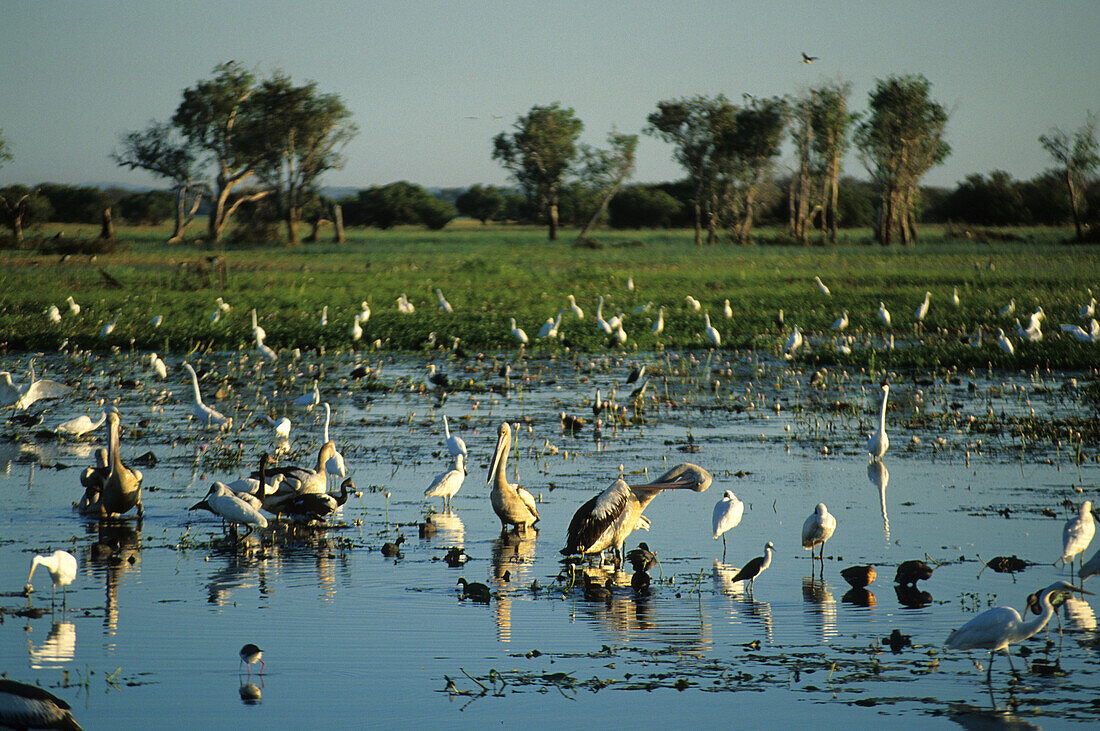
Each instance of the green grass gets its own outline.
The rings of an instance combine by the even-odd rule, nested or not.
[[[468,351],[514,349],[507,318],[514,316],[531,338],[533,351],[562,348],[534,339],[542,323],[566,305],[566,294],[573,293],[587,314],[584,324],[564,316],[562,330],[574,350],[605,350],[605,339],[592,323],[597,294],[606,296],[604,316],[626,312],[627,349],[704,348],[702,314],[685,309],[685,294],[698,298],[723,336],[723,347],[778,353],[792,325],[827,339],[831,322],[846,308],[858,340],[887,334],[875,315],[880,299],[892,311],[898,343],[917,340],[912,316],[926,289],[933,293],[931,311],[918,336],[924,345],[887,351],[856,347],[848,357],[821,341],[804,357],[814,362],[895,367],[962,367],[1091,369],[1100,366],[1100,344],[1083,344],[1058,332],[1059,322],[1078,323],[1077,311],[1100,272],[1100,246],[1066,246],[1067,230],[1017,230],[1027,241],[986,244],[946,240],[936,228],[922,228],[922,243],[909,249],[868,245],[869,231],[842,232],[848,243],[835,247],[692,245],[691,231],[598,231],[599,248],[575,248],[568,230],[560,242],[547,243],[544,229],[461,224],[439,232],[353,230],[347,244],[319,243],[299,246],[227,245],[212,251],[197,245],[167,246],[165,229],[119,228],[119,250],[95,258],[75,255],[66,262],[24,250],[0,250],[0,343],[14,350],[56,349],[61,340],[92,349],[125,346],[169,352],[249,347],[251,307],[257,308],[272,347],[368,348],[378,338],[391,350],[421,350],[432,331],[444,345],[458,336]],[[1023,319],[1039,304],[1047,314],[1044,342],[1019,345],[1015,359],[1001,353],[994,341],[997,326],[1014,335],[1015,323],[996,314],[1013,297]],[[179,264],[200,261],[209,253],[224,253],[229,266],[226,287],[208,286]],[[351,318],[366,300],[374,312],[358,345],[350,341]],[[219,295],[234,306],[217,326],[208,321]],[[659,305],[666,304],[664,336],[654,339],[649,328]],[[975,350],[959,339],[984,325],[987,345]],[[394,300],[404,291],[417,308],[412,317],[397,313]],[[456,310],[451,316],[436,308],[435,287],[441,288]],[[102,324],[121,311],[117,330],[104,341],[98,337]],[[63,309],[61,324],[48,323],[43,311],[52,303]],[[63,301],[70,293],[85,309],[71,318]],[[66,237],[95,236],[96,229],[67,226]],[[821,296],[812,280],[817,274],[832,288],[832,297]],[[122,289],[108,289],[99,267],[124,284]],[[951,288],[958,286],[963,305],[957,309],[950,304]],[[635,316],[633,308],[653,300],[652,313]],[[321,328],[318,313],[328,304],[329,327]],[[731,299],[733,319],[721,316],[725,298]],[[157,313],[165,323],[155,331],[148,322]],[[786,315],[785,327],[776,322],[780,308]],[[49,237],[58,226],[39,232]]]

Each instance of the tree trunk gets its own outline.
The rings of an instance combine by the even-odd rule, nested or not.
[[[115,239],[115,235],[110,206],[103,211],[101,219],[101,231],[99,237],[102,240],[112,241]]]
[[[612,187],[604,198],[600,206],[586,224],[576,239],[580,241],[584,239],[600,217],[607,209],[611,200],[618,190],[623,182],[623,178],[620,178]]]
[[[703,186],[701,180],[697,180],[696,185],[694,201],[694,221],[695,225],[694,236],[694,242],[696,246],[702,246],[702,226],[703,208],[702,204],[703,192]]]
[[[293,207],[289,207],[286,213],[285,220],[287,231],[287,246],[296,246],[300,244],[299,232],[300,218],[300,210]]]
[[[1083,241],[1083,235],[1078,202],[1078,197],[1071,170],[1067,165],[1066,172],[1066,180],[1070,201],[1073,220],[1075,228],[1076,239],[1079,243]]]
[[[20,212],[15,212],[10,219],[14,239],[17,247],[21,247],[24,241],[24,234],[22,221],[24,215]]]
[[[343,219],[342,212],[342,206],[338,204],[333,204],[334,243],[343,244],[346,242]]]
[[[826,202],[825,214],[830,243],[834,245],[837,243],[838,217],[838,184],[840,161],[840,156],[835,152],[830,162],[827,184],[827,193],[824,197]]]

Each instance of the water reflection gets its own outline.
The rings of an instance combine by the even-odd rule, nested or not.
[[[259,687],[251,682],[243,682],[239,688],[239,695],[242,701],[246,705],[256,705],[262,703],[262,697],[263,679],[261,678]]]
[[[895,584],[894,588],[898,602],[905,607],[910,608],[921,608],[928,605],[933,601],[932,596],[929,592],[921,590],[914,585],[907,585]]]
[[[1081,632],[1090,633],[1096,630],[1097,624],[1096,616],[1090,604],[1086,601],[1074,596],[1067,595],[1062,606],[1062,610],[1067,628]]]
[[[877,604],[877,600],[875,596],[869,589],[860,587],[851,589],[843,595],[842,602],[865,608],[874,608]]]
[[[224,606],[231,603],[234,592],[241,589],[259,585],[261,594],[266,594],[267,581],[264,572],[264,555],[260,537],[254,533],[241,538],[231,537],[216,539],[211,543],[211,556],[226,560],[224,564],[211,573],[206,583],[208,603],[220,606]]]
[[[802,577],[802,589],[804,604],[804,610],[816,620],[818,635],[823,642],[837,636],[837,603],[826,582],[822,579],[816,579],[812,577]]]
[[[435,537],[442,542],[462,547],[465,533],[465,526],[457,514],[452,511],[441,513],[434,513],[429,516],[430,521],[436,527]]]
[[[89,547],[87,561],[93,566],[102,568],[105,586],[105,611],[104,622],[108,635],[115,635],[118,628],[119,612],[118,593],[123,575],[132,570],[136,570],[140,562],[142,543],[140,520],[120,519],[101,520],[94,524],[97,538]]]
[[[58,668],[74,659],[76,646],[76,628],[74,623],[65,621],[53,623],[50,631],[44,641],[37,648],[31,639],[28,639],[28,649],[31,669],[39,669]]]
[[[730,604],[730,613],[729,617],[731,621],[743,620],[747,625],[762,627],[769,644],[773,639],[772,610],[769,602],[756,602],[751,593],[745,592],[745,582],[731,580],[739,572],[740,567],[724,563],[714,558],[712,573],[714,584],[717,591],[733,600]],[[835,604],[826,588],[823,589],[828,597],[825,601],[832,601],[832,627],[835,635]],[[803,582],[804,597],[807,589],[806,578]],[[824,587],[824,583],[818,582],[817,587]],[[819,590],[814,589],[814,594]]]
[[[884,537],[888,543],[890,539],[890,529],[886,503],[886,491],[889,480],[889,472],[884,463],[878,459],[869,463],[867,470],[868,477],[872,484],[877,487],[879,494],[881,515],[883,520],[883,527]]]
[[[497,639],[501,642],[511,642],[511,616],[512,602],[511,591],[513,587],[518,589],[529,586],[531,582],[530,566],[534,563],[536,552],[536,542],[533,536],[508,531],[500,534],[499,538],[493,540],[491,552],[491,565],[492,569],[491,588],[497,591],[498,597],[494,608],[494,612],[497,628]]]

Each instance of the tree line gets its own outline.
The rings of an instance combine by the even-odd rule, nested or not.
[[[692,226],[696,243],[751,243],[756,224],[785,225],[790,240],[835,242],[840,227],[870,226],[881,245],[914,243],[917,221],[951,221],[990,225],[1074,223],[1078,239],[1093,231],[1100,206],[1094,173],[1100,164],[1094,114],[1074,133],[1055,128],[1037,140],[1054,160],[1053,169],[1028,181],[1015,181],[1004,171],[970,175],[952,191],[921,186],[922,176],[949,156],[948,111],[932,98],[930,81],[917,74],[877,80],[865,111],[850,110],[850,83],[827,81],[796,96],[760,98],[745,94],[737,105],[722,95],[662,100],[647,118],[643,133],[666,142],[685,179],[659,184],[631,184],[638,136],[611,131],[603,149],[578,142],[585,124],[561,104],[536,105],[493,139],[489,154],[510,173],[515,188],[476,185],[449,195],[436,195],[406,181],[365,189],[336,201],[322,195],[321,175],[344,165],[343,149],[359,133],[339,95],[322,92],[314,81],[298,85],[280,70],[262,79],[235,61],[216,66],[212,76],[185,89],[171,118],[122,134],[112,158],[122,167],[145,170],[169,182],[170,192],[129,193],[47,184],[32,188],[16,185],[0,191],[0,216],[18,241],[24,225],[37,220],[97,221],[108,206],[129,223],[174,222],[171,241],[179,242],[197,215],[207,214],[206,239],[301,240],[303,223],[312,227],[306,239],[316,239],[322,226],[329,223],[342,241],[343,225],[379,227],[415,224],[438,230],[459,214],[485,221],[523,221],[544,224],[552,241],[563,224],[578,228],[581,241],[599,221],[618,228]],[[842,162],[852,148],[871,180],[862,182],[845,173]],[[792,141],[796,160],[784,170],[779,166],[783,142]],[[12,157],[10,147],[0,133],[0,164]]]

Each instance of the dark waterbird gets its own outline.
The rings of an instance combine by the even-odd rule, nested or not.
[[[896,570],[895,583],[904,586],[914,586],[916,581],[930,579],[934,569],[922,560],[908,560],[901,563]]]
[[[584,573],[584,595],[587,600],[603,602],[610,604],[613,598],[613,579],[608,577],[602,585],[598,580]]]
[[[341,492],[337,495],[326,493],[310,493],[299,495],[293,498],[283,507],[283,511],[291,516],[294,520],[302,522],[323,521],[340,507],[345,504],[349,496],[355,492],[355,486],[351,478],[346,478],[341,484]]]
[[[745,580],[749,581],[749,591],[751,592],[753,588],[755,578],[762,574],[770,565],[774,551],[774,547],[773,543],[769,541],[765,546],[765,551],[763,556],[754,558],[749,561],[732,577],[731,582],[743,581]]]
[[[631,586],[635,593],[645,596],[650,593],[651,578],[647,572],[643,570],[636,570],[631,578]]]
[[[646,542],[640,542],[637,548],[633,549],[626,554],[626,559],[631,565],[634,572],[647,572],[659,563],[656,553],[650,550]]]
[[[462,594],[460,599],[469,598],[476,602],[488,604],[491,598],[490,588],[486,585],[478,582],[469,582],[463,577],[459,577],[457,584],[462,586]]]
[[[841,577],[854,588],[863,588],[874,582],[877,577],[877,573],[873,565],[867,565],[865,566],[855,566],[847,568],[841,571]]]
[[[398,536],[395,542],[388,542],[384,543],[381,549],[383,556],[388,557],[396,557],[400,556],[400,546],[405,540],[404,535],[402,534]]]
[[[240,662],[244,663],[248,670],[248,675],[251,676],[251,665],[257,662],[261,663],[261,669],[258,674],[263,675],[265,670],[265,663],[262,656],[264,651],[253,643],[247,643],[239,651]]]
[[[461,547],[450,547],[443,560],[452,568],[462,566],[470,559]]]
[[[72,716],[69,704],[51,693],[36,686],[0,678],[0,724],[6,728],[48,728],[80,731],[81,727]]]

